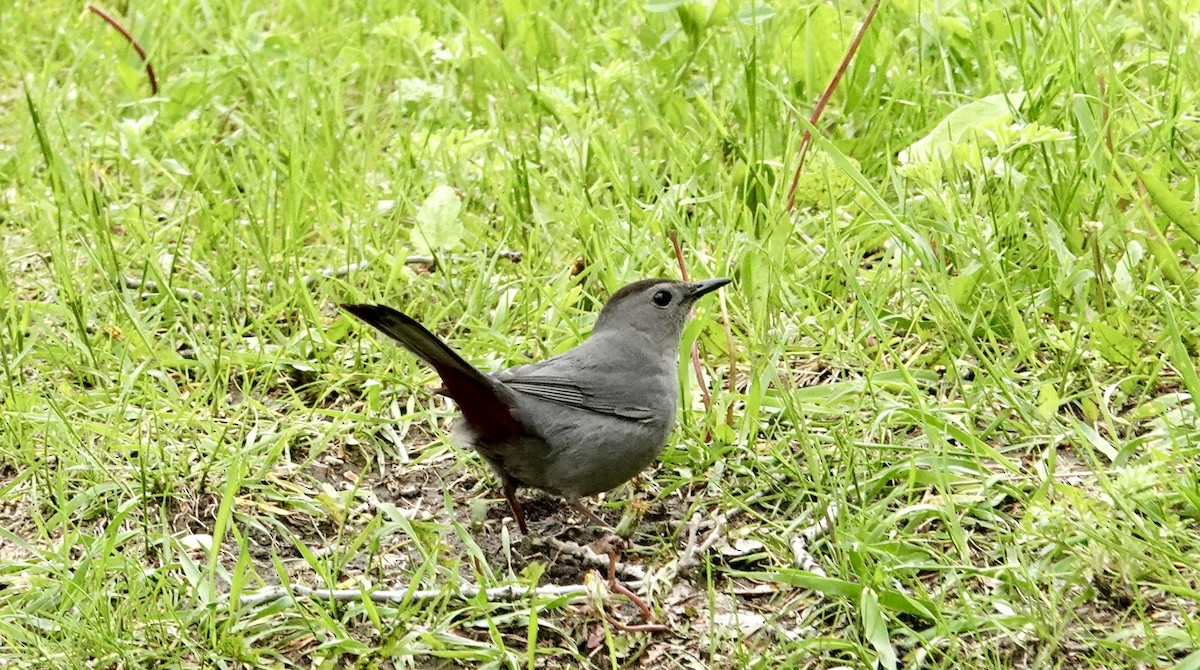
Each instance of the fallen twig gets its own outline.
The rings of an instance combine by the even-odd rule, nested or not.
[[[543,546],[574,557],[587,566],[602,569],[606,571],[610,570],[611,560],[609,555],[599,553],[588,546],[551,537],[532,537],[531,542],[534,547]],[[645,579],[646,573],[640,566],[623,562],[616,562],[615,572],[623,579],[633,580],[639,582]]]
[[[430,255],[410,255],[405,258],[404,264],[409,265],[423,265],[428,266],[431,270],[436,268],[439,264],[437,257]],[[523,252],[516,250],[511,250],[501,249],[496,252],[497,256],[515,263],[521,263],[523,260]]]
[[[693,516],[688,525],[688,536],[686,545],[676,562],[676,569],[678,574],[685,574],[700,565],[702,556],[716,544],[724,535],[725,525],[727,521],[726,515],[722,513],[717,514],[712,521],[712,529],[702,541],[697,539],[704,520],[698,510]]]
[[[145,279],[141,279],[130,276],[122,275],[121,279],[125,287],[136,290],[141,289],[154,292],[162,292],[161,288],[155,280]],[[195,290],[177,287],[171,287],[171,290],[178,298],[186,300],[203,300],[205,296],[202,292]]]
[[[298,585],[273,587],[240,597],[239,603],[243,606],[254,606],[286,598],[309,598],[315,600],[330,600],[338,602],[351,602],[360,600],[365,597],[376,603],[398,603],[429,600],[451,597],[463,600],[474,598],[482,594],[488,601],[512,601],[527,597],[568,598],[565,604],[585,601],[589,589],[584,585],[546,585],[535,587],[516,585],[499,586],[485,589],[475,584],[469,584],[455,589],[393,589],[368,591],[360,589],[315,589]],[[643,584],[639,581],[626,585],[633,589],[641,588]]]
[[[331,278],[339,278],[356,271],[367,268],[371,263],[366,260],[336,268],[326,268],[316,273],[302,276],[299,281],[304,286],[308,286],[320,279]],[[405,264],[432,264],[434,261],[432,256],[410,256],[405,259]],[[272,281],[265,284],[265,292],[273,292],[276,284]],[[289,284],[293,283],[289,280]]]
[[[156,75],[152,65],[149,60],[146,52],[129,31],[112,16],[94,4],[90,3],[85,8],[100,17],[121,34],[125,39],[135,50],[145,65],[145,68],[153,96],[158,94],[158,84]]]
[[[831,503],[826,510],[824,515],[814,524],[798,532],[789,543],[793,553],[793,565],[798,569],[822,576],[827,576],[822,567],[808,551],[808,546],[813,542],[829,533],[837,514],[837,503]]]

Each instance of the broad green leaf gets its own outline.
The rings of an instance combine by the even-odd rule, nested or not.
[[[1175,284],[1184,285],[1189,283],[1178,260],[1163,231],[1166,230],[1166,223],[1156,224],[1155,217],[1143,217],[1142,228],[1149,249],[1164,276]]]
[[[1160,344],[1167,353],[1171,362],[1182,378],[1185,387],[1191,395],[1193,399],[1200,398],[1200,379],[1193,363],[1191,354],[1181,335],[1182,332],[1170,300],[1162,302],[1167,321],[1163,334],[1163,340]]]
[[[984,274],[981,270],[983,266],[976,262],[972,262],[949,281],[949,293],[956,306],[962,309],[969,309],[974,299],[976,291]]]
[[[863,587],[856,583],[834,578],[825,577],[804,571],[794,570],[781,570],[774,573],[747,573],[743,576],[768,580],[814,590],[827,596],[834,596],[848,598],[860,598]]]
[[[1108,174],[1108,165],[1109,153],[1105,147],[1104,130],[1092,109],[1089,96],[1081,94],[1075,94],[1071,100],[1072,109],[1080,135],[1086,140],[1097,174]]]
[[[416,215],[416,223],[411,233],[412,246],[419,253],[432,253],[436,251],[450,251],[461,247],[464,228],[459,215],[461,211],[462,203],[454,189],[446,185],[438,185],[421,206]]]
[[[1025,97],[1025,92],[992,95],[962,106],[952,111],[925,136],[900,153],[899,159],[902,164],[924,163],[949,158],[954,147],[973,138],[975,134],[985,131],[990,128],[1007,124],[1013,120],[1013,110],[1019,108]]]
[[[1138,288],[1136,278],[1136,270],[1145,254],[1145,248],[1137,239],[1128,240],[1125,252],[1114,268],[1112,276],[1112,286],[1124,305],[1128,305],[1130,301],[1136,298],[1138,294]]]
[[[860,600],[860,613],[863,623],[864,635],[874,648],[879,656],[879,662],[882,667],[892,670],[897,667],[897,658],[894,650],[891,645],[887,627],[877,595],[873,589],[863,588]]]
[[[1130,335],[1122,329],[1107,322],[1098,320],[1092,323],[1093,335],[1092,342],[1106,361],[1116,364],[1127,364],[1136,361],[1142,344],[1141,340]]]
[[[1039,416],[1045,420],[1052,420],[1057,414],[1061,400],[1054,383],[1048,382],[1043,384],[1039,387],[1037,401],[1037,411]]]
[[[1174,410],[1178,410],[1190,404],[1191,396],[1185,392],[1170,392],[1134,406],[1123,418],[1136,422],[1142,422],[1165,414]]]
[[[371,34],[380,35],[386,37],[402,39],[411,39],[416,37],[420,34],[422,25],[420,18],[413,16],[396,16],[378,25],[371,30]]]
[[[1076,420],[1076,429],[1079,435],[1083,437],[1090,446],[1107,457],[1110,461],[1116,459],[1118,455],[1118,450],[1107,440],[1103,437],[1091,426],[1081,421]]]
[[[1200,651],[1194,651],[1182,660],[1175,666],[1175,670],[1200,670]]]
[[[853,193],[855,184],[851,176],[838,165],[828,153],[820,149],[813,149],[809,154],[804,170],[796,184],[795,195],[795,205],[799,208],[819,208],[836,209],[838,205]],[[852,158],[847,157],[857,170],[861,169],[859,163]]]
[[[677,12],[684,30],[692,40],[698,40],[705,30],[711,26],[719,24],[727,19],[730,14],[730,8],[727,0],[700,0],[681,4],[676,7]]]
[[[1148,194],[1157,206],[1184,232],[1195,240],[1200,242],[1200,215],[1194,212],[1191,207],[1173,192],[1167,183],[1151,172],[1138,170],[1138,174],[1145,186]]]
[[[738,11],[737,18],[740,23],[750,25],[754,25],[768,21],[775,16],[775,9],[766,3],[756,3],[748,7],[744,7]]]

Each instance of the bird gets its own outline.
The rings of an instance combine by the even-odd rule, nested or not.
[[[655,462],[673,430],[679,401],[679,362],[682,333],[696,300],[732,282],[726,277],[693,282],[651,278],[633,282],[614,292],[604,305],[589,336],[577,346],[554,357],[485,374],[413,318],[391,307],[375,304],[340,304],[340,308],[394,340],[436,371],[443,381],[440,393],[454,400],[461,415],[451,425],[450,440],[477,450],[499,478],[504,497],[522,533],[528,533],[524,512],[515,494],[520,487],[531,487],[555,494],[603,528],[604,522],[578,500],[619,487]]]

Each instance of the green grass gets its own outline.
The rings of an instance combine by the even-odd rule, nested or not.
[[[1197,269],[1200,57],[1196,2],[886,2],[825,114],[794,213],[783,208],[806,118],[867,8],[859,2],[773,7],[733,1],[706,21],[662,3],[404,2],[181,2],[110,6],[147,48],[163,87],[153,98],[133,49],[97,17],[52,2],[0,6],[0,354],[0,665],[15,667],[621,667],[640,662],[650,667],[1200,667],[1200,430],[1195,403],[1200,326]],[[648,596],[672,635],[620,632],[593,607],[544,598],[504,602],[450,597],[457,584],[582,583],[584,569],[501,531],[502,504],[483,462],[444,439],[452,408],[428,390],[435,375],[334,309],[339,300],[380,300],[417,316],[485,370],[544,358],[584,338],[604,297],[629,280],[678,273],[668,235],[677,231],[692,275],[734,277],[724,296],[737,367],[732,369],[718,300],[702,304],[686,339],[699,341],[714,404],[706,414],[690,367],[683,367],[684,412],[660,466],[602,501],[604,512],[647,511],[626,561],[660,569],[682,551],[681,519],[733,512],[728,539],[758,542],[744,558],[710,550],[698,571]],[[239,606],[238,597],[284,580],[307,586],[446,589],[446,597],[387,604],[301,601]],[[808,547],[825,578],[794,568],[789,540],[836,504],[831,532]],[[424,204],[440,185],[462,198],[458,216]],[[537,519],[555,523],[551,504],[527,493]],[[404,263],[433,249],[436,272]],[[312,280],[323,271],[366,262],[348,274]],[[762,625],[721,625],[735,612]]]

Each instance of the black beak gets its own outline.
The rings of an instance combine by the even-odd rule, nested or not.
[[[690,283],[690,289],[689,298],[694,300],[706,294],[714,291],[732,282],[731,279],[722,277]]]

